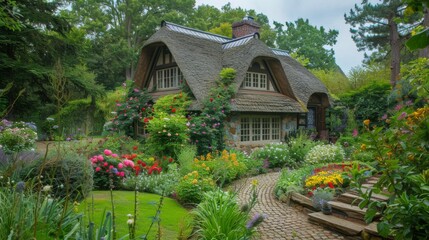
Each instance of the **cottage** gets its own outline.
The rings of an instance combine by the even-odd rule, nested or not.
[[[142,49],[134,80],[139,87],[148,89],[155,99],[161,96],[179,92],[181,85],[186,81],[195,98],[190,110],[199,110],[201,102],[214,84],[221,70],[226,67],[234,68],[237,73],[234,83],[236,94],[232,106],[233,113],[229,120],[227,132],[229,145],[236,147],[256,146],[271,142],[279,142],[284,140],[287,135],[299,128],[315,129],[322,138],[326,134],[325,111],[330,104],[327,88],[318,79],[283,50],[270,48],[259,40],[259,25],[250,17],[246,17],[241,21],[233,24],[233,39],[218,35],[194,29],[163,21],[159,30],[147,40]]]

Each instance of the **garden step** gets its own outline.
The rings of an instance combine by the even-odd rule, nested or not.
[[[352,204],[335,201],[332,201],[328,202],[331,206],[334,212],[336,210],[341,212],[345,214],[346,217],[355,219],[363,222],[364,224],[364,216],[366,212],[367,208],[361,209],[359,207],[351,205]]]
[[[356,194],[353,194],[349,192],[347,192],[342,194],[336,199],[338,202],[342,202],[348,204],[357,206],[363,199],[364,198],[362,198]]]
[[[367,233],[363,235],[369,235],[377,237],[377,238],[374,239],[386,239],[386,238],[381,238],[377,230],[377,225],[379,222],[377,221],[375,221],[371,223],[364,228],[364,232]],[[387,239],[394,239],[392,237],[388,237]],[[368,239],[370,239],[369,237]]]
[[[389,198],[389,196],[382,194],[372,193],[371,198],[372,200],[377,201],[387,202]],[[357,191],[351,190],[350,193],[352,193],[356,195],[358,194]],[[362,190],[364,190],[363,188]]]
[[[309,220],[321,225],[335,230],[349,236],[355,236],[360,234],[365,227],[365,225],[353,222],[348,221],[341,218],[339,218],[333,215],[326,215],[321,212],[314,212],[316,213],[312,213],[308,214],[309,218]]]

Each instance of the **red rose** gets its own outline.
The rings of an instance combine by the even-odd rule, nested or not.
[[[215,99],[212,98],[210,98],[210,102],[211,102]]]
[[[175,113],[177,111],[175,110],[177,109],[173,108],[171,109],[172,113]]]

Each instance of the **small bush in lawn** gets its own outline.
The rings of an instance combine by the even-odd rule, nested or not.
[[[60,198],[66,198],[72,200],[77,200],[85,198],[93,188],[93,170],[86,157],[86,156],[70,151],[60,153],[57,151],[65,151],[57,149],[50,153],[46,160],[41,158],[35,161],[22,171],[22,174],[27,174],[22,178],[30,179],[42,176],[35,183],[39,181],[44,186],[51,186],[51,195]]]
[[[197,171],[193,171],[180,179],[178,184],[176,187],[176,193],[179,200],[181,202],[184,204],[198,204],[204,198],[202,193],[214,190],[216,186],[215,183],[211,177],[201,176]]]
[[[290,158],[289,153],[289,149],[288,145],[281,143],[271,143],[273,144],[268,144],[262,148],[257,149],[252,153],[252,157],[262,162],[266,159],[269,163],[269,168],[282,167],[288,167],[292,168],[296,167],[296,163]]]
[[[305,157],[305,161],[307,164],[326,163],[339,162],[343,161],[345,157],[345,153],[343,149],[340,147],[335,145],[329,144],[325,144],[327,145],[319,145],[315,146],[309,151]]]

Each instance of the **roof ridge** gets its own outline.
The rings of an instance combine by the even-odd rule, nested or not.
[[[238,38],[233,38],[228,41],[222,43],[222,44],[226,44],[241,40],[247,38],[258,38],[259,40],[259,33],[255,32],[256,33],[253,33],[246,35],[243,36]]]
[[[193,28],[189,27],[188,27],[174,23],[163,20],[161,23],[161,27],[165,26],[170,25],[181,28],[191,31],[192,31],[209,35],[216,37],[223,38],[225,40],[231,40],[231,38],[221,35],[208,32]]]
[[[273,52],[273,53],[277,55],[281,55],[290,56],[289,52],[285,50],[276,48],[270,48]],[[277,54],[278,53],[280,54]]]

